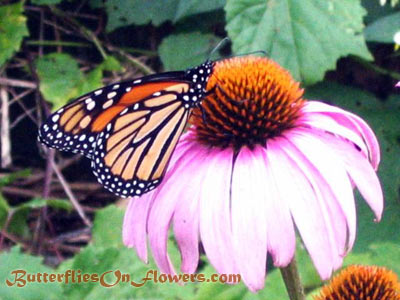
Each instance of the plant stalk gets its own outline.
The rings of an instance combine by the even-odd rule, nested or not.
[[[297,265],[295,257],[294,257],[287,267],[284,267],[280,268],[281,272],[290,300],[305,300],[304,290],[301,282],[299,273],[298,272]]]

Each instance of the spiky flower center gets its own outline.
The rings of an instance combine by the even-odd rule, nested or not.
[[[270,59],[252,56],[245,57],[237,57],[216,62],[214,68],[207,85],[208,96],[202,101],[202,108],[197,108],[192,115],[191,122],[197,138],[202,143],[223,148],[228,147],[233,147],[237,149],[243,146],[247,146],[251,148],[258,143],[265,146],[267,139],[280,135],[286,130],[293,127],[299,116],[303,101],[302,97],[303,91],[300,87],[298,82],[294,81],[290,74]]]
[[[400,283],[395,273],[383,267],[354,265],[347,268],[338,275],[332,279],[330,283],[323,288],[319,296],[314,297],[315,300],[350,300],[354,299],[361,300],[400,300]]]

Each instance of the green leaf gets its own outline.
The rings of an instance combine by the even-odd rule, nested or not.
[[[32,4],[39,5],[53,5],[61,3],[62,0],[32,0]]]
[[[5,62],[5,61],[12,57],[14,53],[19,50],[23,39],[26,36],[28,36],[28,30],[26,24],[26,18],[23,14],[23,1],[13,4],[0,6],[0,68]]]
[[[158,50],[160,55],[161,60],[166,70],[181,70],[198,65],[205,61],[210,54],[218,39],[213,34],[203,34],[199,32],[195,32],[191,33],[187,33],[167,36],[162,42]]]
[[[276,1],[270,0],[229,0],[225,8],[227,23],[226,29],[233,43],[233,49],[236,54],[245,54],[253,51],[264,50],[269,56],[291,72],[296,79],[308,84],[314,83],[321,80],[327,70],[334,69],[338,58],[351,54],[357,55],[367,59],[372,59],[361,33],[363,28],[362,19],[365,13],[358,0],[338,1],[329,1],[311,0],[307,1],[289,0]]]
[[[0,269],[0,293],[0,299],[22,299],[20,300],[29,299],[60,299],[61,291],[62,293],[61,286],[58,282],[51,283],[51,282],[44,283],[44,282],[27,282],[27,274],[34,274],[41,273],[54,274],[54,270],[42,264],[42,258],[21,253],[19,247],[14,247],[8,252],[2,252],[0,255],[0,263],[2,267]],[[23,285],[22,278],[25,282],[25,286],[21,287],[17,287],[18,282]],[[11,286],[6,285],[6,279],[10,282]],[[42,281],[44,280],[44,275],[42,275]],[[17,280],[16,277],[21,278],[21,280]],[[25,276],[22,272],[26,272]]]
[[[77,95],[82,95],[94,90],[102,86],[103,72],[106,71],[121,71],[122,67],[117,59],[109,55],[105,60],[83,78],[78,85],[78,90]]]
[[[102,8],[104,7],[104,3],[103,0],[89,0],[89,3],[90,7],[95,9],[98,8]]]
[[[226,300],[240,300],[277,299],[286,300],[288,297],[280,271],[277,269],[272,270],[268,270],[264,288],[256,293],[250,292],[243,282],[231,285],[214,282],[203,282],[199,284],[195,299],[201,300],[205,299]],[[199,272],[206,275],[204,276],[209,279],[212,274],[216,274],[216,271],[209,265]]]
[[[219,9],[225,6],[226,0],[214,0],[216,1],[210,0],[180,0],[179,3],[178,7],[176,11],[176,14],[174,18],[174,22],[184,18],[185,17],[197,14],[211,11]]]
[[[123,274],[129,274],[131,280],[137,283],[142,283],[149,271],[154,272],[149,275],[150,277],[157,269],[152,261],[147,265],[140,261],[133,250],[125,247],[122,243],[121,238],[121,232],[123,216],[123,211],[115,206],[112,205],[97,212],[95,218],[93,229],[93,243],[86,247],[72,259],[63,263],[58,269],[57,272],[63,273],[69,270],[86,274],[97,274],[100,276],[108,271],[113,271],[106,275],[106,281],[110,284],[115,283],[117,279],[115,272],[119,271]],[[120,282],[111,288],[104,287],[99,283],[64,284],[63,287],[66,297],[76,299],[105,299],[109,298],[118,299],[176,299],[176,295],[179,295],[179,299],[192,299],[194,296],[194,290],[197,284],[187,284],[184,286],[174,283],[159,283],[149,280],[140,288],[132,286],[129,282]],[[171,253],[171,257],[175,260],[179,253]],[[173,246],[169,251],[177,251]],[[157,270],[158,275],[162,274]]]
[[[40,90],[46,100],[53,104],[52,110],[54,110],[66,104],[71,99],[94,90],[102,86],[103,71],[120,71],[122,68],[118,60],[111,56],[98,65],[90,72],[86,76],[80,71],[79,66],[76,60],[67,54],[61,53],[52,53],[36,59],[36,66],[40,81]]]
[[[16,180],[20,178],[29,177],[27,176],[31,175],[31,170],[29,169],[25,169],[11,173],[8,174],[0,178],[0,187],[10,184]]]
[[[48,206],[59,209],[70,211],[73,209],[72,205],[68,200],[56,199],[55,199],[34,198],[33,199],[29,201],[13,207],[14,210],[29,209],[36,209]]]
[[[115,57],[111,56],[107,56],[107,58],[97,67],[99,68],[103,71],[122,71],[123,68],[120,63]]]
[[[395,43],[393,38],[396,32],[400,31],[400,12],[398,12],[379,19],[365,28],[365,40],[372,42],[391,43]]]
[[[158,26],[166,21],[171,21],[176,22],[185,17],[222,8],[226,0],[219,0],[215,1],[211,0],[166,0],[162,1],[152,0],[109,0],[105,2],[108,18],[107,31],[110,32],[120,27],[131,25],[144,25],[151,22],[153,25]]]
[[[0,192],[0,229],[3,229],[3,227],[7,219],[8,214],[10,209],[10,207],[7,202],[6,200]]]
[[[79,90],[78,86],[83,79],[83,75],[79,68],[77,61],[67,54],[63,53],[52,53],[36,59],[36,67],[38,75],[40,79],[40,91],[46,100],[53,104],[53,111],[66,104],[68,100],[79,95]]]
[[[108,206],[108,207],[101,210],[96,213],[96,217],[94,221],[93,228],[93,241],[95,246],[102,247],[122,247],[122,236],[121,232],[123,215],[124,215],[124,211],[120,209],[113,205]]]
[[[105,4],[108,17],[107,28],[108,33],[120,27],[131,25],[133,24],[138,25],[144,25],[150,22],[156,26],[168,20],[173,20],[178,6],[178,0],[167,0],[163,1],[151,0],[108,0]]]
[[[370,23],[375,21],[380,18],[390,14],[394,12],[393,6],[392,8],[391,5],[382,5],[380,4],[380,0],[375,1],[367,0],[362,0],[361,2],[363,7],[367,10],[367,14],[364,19],[365,24],[370,24]]]

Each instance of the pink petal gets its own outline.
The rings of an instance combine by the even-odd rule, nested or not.
[[[174,273],[174,270],[170,262],[167,251],[167,247],[168,231],[171,219],[175,208],[180,199],[185,192],[185,179],[192,174],[187,172],[193,168],[192,164],[196,161],[198,151],[193,151],[194,145],[180,157],[179,162],[175,163],[173,167],[168,172],[166,177],[157,190],[157,194],[148,218],[148,233],[150,244],[155,262],[162,272],[167,273]]]
[[[233,240],[231,231],[230,198],[230,186],[232,169],[233,151],[229,148],[224,150],[210,150],[209,158],[205,164],[209,167],[204,178],[202,188],[200,195],[200,233],[205,251],[211,263],[219,273],[226,274],[238,274],[238,269],[235,260],[233,250]]]
[[[343,160],[346,170],[348,174],[356,185],[363,197],[374,212],[376,217],[376,221],[380,220],[382,215],[384,203],[382,189],[378,178],[372,167],[356,148],[347,141],[336,138],[334,139],[327,135],[319,135],[320,139],[325,140],[327,145],[328,143],[338,157]]]
[[[152,204],[152,198],[155,191],[151,191],[140,198],[136,197],[130,199],[124,218],[122,235],[123,233],[123,240],[124,244],[128,247],[135,247],[137,254],[142,261],[148,264],[147,247],[147,236],[146,238],[147,230],[146,231],[147,223],[147,219],[149,210]]]
[[[300,124],[305,125],[317,130],[329,132],[347,139],[357,145],[362,151],[367,158],[368,156],[368,150],[366,145],[362,139],[357,133],[345,126],[339,123],[331,116],[325,114],[319,113],[309,113],[304,115],[299,121]]]
[[[264,184],[265,167],[262,155],[260,160],[260,154],[261,148],[251,151],[247,148],[242,148],[235,162],[232,179],[231,199],[232,225],[232,230],[236,262],[244,282],[252,291],[256,291],[264,287],[266,269],[267,247],[267,222],[266,217],[267,213],[266,202],[268,201],[267,196],[267,191]]]
[[[271,139],[267,145],[267,149],[259,152],[260,157],[263,161],[264,169],[264,175],[260,175],[264,180],[263,187],[264,185],[267,195],[266,204],[267,220],[267,245],[268,251],[271,255],[275,266],[280,267],[285,267],[290,263],[294,255],[296,244],[295,231],[288,204],[287,199],[280,194],[278,189],[279,185],[283,183],[277,181],[275,176],[278,171],[276,168],[272,168],[271,162],[274,157],[270,150],[270,144],[274,143]]]
[[[191,164],[180,174],[181,178],[182,191],[180,194],[180,200],[175,209],[173,218],[175,238],[178,244],[182,258],[181,271],[185,273],[195,273],[199,259],[199,200],[201,188],[203,185],[203,179],[207,171],[205,161],[207,161],[207,151],[199,145]]]
[[[365,121],[356,115],[349,112],[333,106],[328,105],[318,101],[307,101],[302,109],[303,113],[321,113],[330,116],[335,119],[335,121],[350,129],[356,133],[361,136],[369,150],[369,158],[374,168],[376,169],[379,163],[380,159],[380,151],[378,142],[375,135],[372,130]]]
[[[336,214],[336,218],[334,221],[329,212],[333,209],[325,202],[330,201],[335,201],[329,186],[308,161],[306,157],[296,149],[293,145],[282,138],[273,143],[268,143],[269,156],[271,157],[270,166],[273,170],[277,182],[281,182],[278,192],[288,201],[291,213],[301,236],[308,251],[322,279],[326,279],[330,277],[334,269],[341,264],[342,260],[338,250],[344,251],[346,236],[346,222],[344,218],[341,214]],[[343,237],[342,239],[335,237],[335,227]]]
[[[324,179],[333,193],[335,201],[326,201],[326,204],[330,205],[332,220],[334,220],[342,214],[346,217],[349,233],[349,250],[354,243],[356,232],[356,216],[354,196],[350,180],[347,174],[342,160],[335,155],[327,144],[321,142],[318,138],[319,132],[315,133],[312,129],[297,129],[291,131],[288,138],[294,145],[308,160],[315,168],[315,174],[320,174]],[[345,238],[345,234],[341,231],[338,225],[333,227],[338,230],[335,236],[337,241]],[[341,248],[342,242],[338,242],[338,252],[343,255]],[[332,140],[337,138],[331,135]]]

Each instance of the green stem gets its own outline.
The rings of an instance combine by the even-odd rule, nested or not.
[[[295,257],[293,259],[287,267],[281,268],[280,267],[281,272],[290,300],[305,300],[304,290],[301,282],[297,267],[297,265]]]
[[[392,77],[393,79],[400,80],[400,73],[388,70],[378,66],[364,59],[357,56],[351,56],[353,60],[357,61],[359,63],[365,67],[374,71],[378,73]]]
[[[126,52],[131,53],[137,54],[144,55],[148,57],[153,57],[158,55],[156,51],[147,50],[143,49],[128,47],[120,47],[120,49]]]
[[[36,40],[29,40],[25,42],[29,45],[38,46],[56,46],[75,47],[90,47],[91,45],[89,44],[76,42],[62,41],[54,41],[44,40],[40,41]]]

